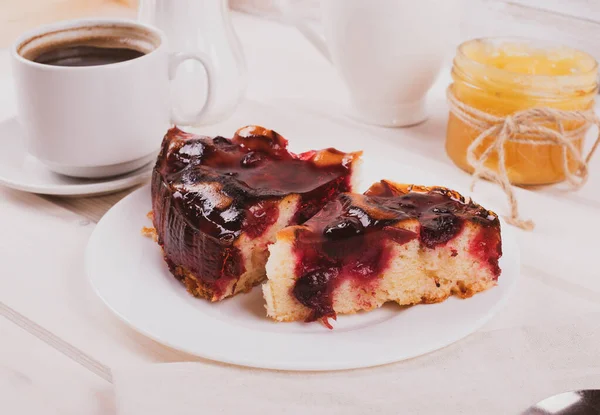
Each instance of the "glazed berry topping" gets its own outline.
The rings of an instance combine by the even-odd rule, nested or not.
[[[322,319],[328,327],[327,318],[336,318],[333,309],[333,292],[344,280],[367,291],[379,281],[378,277],[391,261],[391,242],[402,245],[416,239],[426,250],[447,244],[461,232],[466,221],[473,221],[482,226],[483,231],[476,238],[469,250],[484,263],[488,263],[494,275],[499,275],[498,259],[501,255],[498,216],[454,192],[441,188],[410,187],[401,188],[385,180],[372,186],[364,195],[342,194],[335,200],[329,203],[302,228],[298,230],[295,246],[297,261],[297,274],[301,275],[292,290],[299,302],[312,309],[308,321]],[[457,256],[459,252],[452,248],[451,256]],[[409,228],[400,227],[405,222]]]
[[[260,152],[252,151],[247,154],[244,157],[241,161],[241,166],[247,168],[251,167],[255,167],[266,159],[265,155]]]
[[[435,213],[428,215],[432,217],[423,220],[420,233],[421,241],[427,248],[434,248],[438,245],[443,245],[457,235],[462,227],[462,220],[453,214],[448,212],[448,213],[439,214],[437,217]],[[431,210],[435,212],[435,208]]]
[[[231,142],[249,151],[259,151],[270,155],[276,158],[285,159],[291,159],[295,157],[287,150],[288,141],[280,135],[274,131],[265,129],[266,128],[255,126],[248,126],[238,130],[235,134]]]
[[[306,306],[313,309],[319,315],[328,315],[332,313],[330,293],[330,282],[335,276],[335,270],[316,270],[308,273],[301,277],[296,283],[293,290],[294,294],[299,301]]]
[[[334,240],[348,238],[348,237],[360,235],[364,233],[364,227],[359,218],[351,216],[350,217],[346,216],[335,220],[324,228],[323,235],[328,239]]]
[[[175,128],[168,132],[155,170],[164,177],[164,181],[174,188],[182,201],[181,208],[193,225],[210,235],[216,237],[232,233],[236,236],[247,227],[255,228],[252,234],[258,236],[267,226],[258,222],[273,223],[276,217],[263,217],[259,222],[250,218],[244,220],[253,206],[265,200],[274,200],[293,193],[300,194],[302,206],[297,220],[306,220],[320,209],[339,193],[350,189],[350,168],[344,157],[351,160],[359,155],[347,154],[332,150],[312,151],[308,157],[304,154],[295,155],[287,150],[287,140],[275,132],[255,125],[239,129],[231,140],[220,136],[213,139],[183,132]],[[321,161],[330,153],[339,162],[323,165]],[[277,212],[276,208],[267,212]]]
[[[232,144],[230,140],[224,137],[220,136],[217,136],[213,138],[213,142],[216,146],[220,146],[222,147],[227,146],[231,146],[231,144]]]

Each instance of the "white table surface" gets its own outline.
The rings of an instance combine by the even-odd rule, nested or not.
[[[111,414],[115,411],[109,369],[145,362],[203,361],[168,348],[144,337],[127,327],[109,312],[91,290],[84,275],[83,255],[87,241],[101,215],[128,192],[88,199],[66,199],[33,195],[0,187],[0,315],[7,318],[0,318],[0,414]],[[423,124],[409,129],[385,129],[358,124],[343,115],[344,89],[332,68],[294,29],[248,16],[234,15],[234,22],[247,56],[250,82],[246,101],[228,121],[202,129],[207,133],[232,134],[236,127],[251,123],[262,124],[296,140],[304,134],[319,134],[325,142],[329,136],[361,138],[367,156],[375,157],[383,151],[439,177],[442,184],[466,188],[471,178],[455,167],[445,155],[444,144],[447,111],[443,98],[444,80],[437,84],[431,94],[431,118]],[[488,331],[520,326],[569,321],[584,313],[600,311],[600,180],[600,160],[592,160],[590,182],[578,193],[566,192],[559,187],[517,191],[523,216],[533,218],[537,225],[534,232],[519,232],[522,255],[522,276],[506,307],[481,330]],[[0,118],[15,115],[6,52],[0,58]],[[498,206],[501,214],[507,211],[503,194],[489,183],[479,183],[474,192]]]

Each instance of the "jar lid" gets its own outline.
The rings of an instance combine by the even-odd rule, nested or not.
[[[580,50],[549,41],[510,37],[496,37],[474,39],[463,43],[458,47],[453,70],[462,79],[474,85],[482,87],[510,89],[533,95],[547,96],[558,94],[583,94],[591,92],[597,88],[598,75],[598,64],[592,56]]]

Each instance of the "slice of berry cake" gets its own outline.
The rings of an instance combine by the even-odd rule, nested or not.
[[[386,181],[373,184],[365,194],[344,193],[326,205],[324,209],[303,225],[287,227],[277,233],[276,242],[270,246],[270,255],[267,265],[268,281],[262,286],[268,315],[279,321],[309,321],[320,320],[330,328],[329,319],[341,314],[374,309],[390,301],[403,305],[441,302],[453,294],[464,298],[494,286],[500,274],[498,262],[501,255],[500,223],[496,214],[446,188],[398,184]]]
[[[158,242],[163,250],[165,259],[173,275],[184,283],[191,294],[214,301],[248,290],[265,279],[265,265],[268,255],[267,245],[274,241],[276,232],[289,225],[303,223],[341,193],[352,190],[353,172],[361,153],[345,153],[332,149],[308,152],[296,155],[287,150],[287,140],[275,132],[256,126],[248,126],[237,131],[232,139],[217,137],[213,138],[186,133],[176,128],[169,130],[164,139],[152,177],[152,216]]]

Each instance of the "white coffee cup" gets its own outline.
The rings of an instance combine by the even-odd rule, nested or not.
[[[351,104],[350,115],[366,123],[394,127],[413,125],[426,119],[425,97],[441,69],[445,57],[454,50],[453,45],[458,34],[461,0],[321,0],[321,12],[324,37],[317,33],[302,19],[289,0],[280,0],[283,14],[334,65],[349,90]]]
[[[208,59],[200,53],[183,53],[169,54],[164,33],[154,28],[134,21],[113,19],[89,20],[85,19],[63,22],[42,27],[25,34],[18,39],[11,50],[13,74],[16,83],[18,114],[28,152],[42,162],[52,171],[71,176],[93,178],[112,176],[129,172],[146,164],[155,157],[163,136],[172,122],[185,125],[196,124],[210,108],[213,102],[208,85],[206,94],[199,92],[199,96],[207,96],[206,101],[198,103],[199,112],[184,115],[170,104],[170,81],[175,77],[178,65],[190,59],[197,61],[205,67],[209,82],[213,72]],[[131,49],[140,52],[142,56],[120,62],[90,66],[62,66],[34,61],[47,53],[56,54],[59,49],[69,51],[82,46],[95,50],[99,48],[110,53],[117,48]]]

